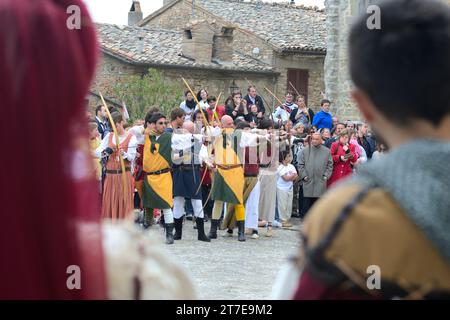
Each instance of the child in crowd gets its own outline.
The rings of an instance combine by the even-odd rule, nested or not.
[[[277,198],[278,210],[280,218],[282,222],[282,228],[288,228],[293,226],[288,221],[290,218],[292,213],[293,191],[293,184],[294,180],[298,178],[297,172],[295,168],[291,163],[292,161],[292,157],[289,151],[282,151],[280,154],[280,161],[281,163],[277,171]]]

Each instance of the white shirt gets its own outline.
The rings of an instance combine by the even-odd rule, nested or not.
[[[284,191],[289,191],[293,189],[293,181],[285,181],[282,177],[287,174],[297,173],[295,168],[291,163],[286,166],[282,164],[278,167],[277,174],[277,188]]]
[[[137,143],[142,145],[145,143],[144,126],[142,125],[138,126],[134,126],[127,131],[131,133],[136,137],[137,140]]]
[[[274,112],[273,115],[274,122],[280,119],[284,122],[288,121],[290,116],[290,113],[286,112],[286,111],[283,106],[278,106]],[[295,104],[292,105],[288,107],[291,109],[291,113],[294,109],[296,109],[299,107]]]
[[[202,143],[203,137],[201,134],[189,134],[191,133],[175,134],[175,132],[172,136],[172,150],[175,151],[190,149],[192,146],[192,138],[198,142]],[[200,164],[204,162],[208,158],[208,154],[207,147],[201,143],[200,150],[194,150],[195,153],[198,153],[199,159]]]
[[[133,134],[128,145],[128,151],[123,154],[123,158],[129,160],[130,162],[134,160],[136,155],[137,141],[137,139]],[[108,147],[109,143],[109,136],[114,133],[108,133],[104,138],[102,141],[100,146],[96,149],[95,153],[96,157],[100,158],[101,156],[102,151],[103,151]],[[122,143],[127,138],[128,134],[127,132],[127,134],[120,136],[119,137],[119,143]],[[112,143],[114,145],[116,145],[116,140],[113,136]]]
[[[186,114],[185,117],[185,121],[190,121],[192,115],[197,108],[197,107],[190,109],[190,108],[186,106],[186,101],[182,101],[179,107],[184,110]]]
[[[209,108],[209,103],[208,105],[207,101],[205,101],[201,100],[200,102],[199,100],[199,104],[198,106],[198,103],[196,107],[195,106],[195,110],[198,110],[199,108],[199,106],[200,105],[204,110],[205,109]]]

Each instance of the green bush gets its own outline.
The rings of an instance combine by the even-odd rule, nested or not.
[[[179,106],[183,98],[183,88],[181,78],[179,84],[174,82],[166,81],[162,72],[155,69],[150,68],[144,76],[134,75],[130,76],[126,76],[119,82],[114,84],[113,91],[115,97],[126,104],[130,116],[130,120],[143,119],[149,108],[155,106],[159,107],[166,116],[169,116],[172,109]]]

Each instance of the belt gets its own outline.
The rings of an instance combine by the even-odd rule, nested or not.
[[[175,170],[179,169],[177,170],[184,170],[189,171],[195,169],[200,169],[200,165],[196,164],[197,165],[186,165],[174,166],[173,169]]]
[[[271,165],[271,163],[267,164],[261,164],[259,165],[261,169],[262,168],[269,168]]]
[[[244,174],[244,177],[258,177],[258,174],[256,173],[252,173],[254,174]]]
[[[122,172],[122,170],[120,169],[116,170],[106,170],[106,173],[109,174],[121,174]],[[130,167],[126,167],[125,170],[126,172],[130,172],[131,170],[131,168]]]
[[[166,168],[161,170],[150,172],[145,172],[145,175],[158,175],[166,173],[171,172],[171,168]]]
[[[219,169],[226,170],[230,170],[236,168],[242,167],[243,166],[239,164],[237,165],[224,165],[226,166],[217,164],[216,165]]]

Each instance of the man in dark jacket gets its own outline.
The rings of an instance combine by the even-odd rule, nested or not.
[[[96,108],[96,112],[95,123],[96,121],[98,127],[98,131],[101,136],[102,140],[110,130],[109,125],[107,120],[107,116],[105,108],[103,105],[98,105]]]
[[[364,148],[365,151],[368,158],[369,159],[371,159],[374,151],[376,150],[376,144],[374,140],[370,137],[367,135],[368,127],[367,123],[363,123],[358,126],[358,134],[357,141],[360,146]]]
[[[247,105],[250,109],[252,105],[256,105],[258,108],[258,113],[257,117],[262,119],[264,112],[265,114],[265,108],[261,97],[257,95],[256,88],[252,85],[248,87],[248,94],[243,98],[247,101]]]

